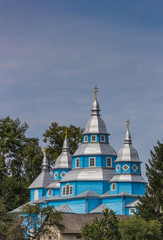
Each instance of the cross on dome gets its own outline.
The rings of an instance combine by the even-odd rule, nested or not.
[[[68,128],[66,126],[65,133],[65,138],[67,138],[67,136]]]
[[[127,125],[127,130],[129,130],[130,119],[129,121],[129,119],[125,122],[127,122],[127,124],[126,127]]]
[[[96,94],[99,88],[98,88],[96,84],[94,88],[92,88],[96,91],[94,91],[95,95],[95,100],[97,97],[97,95]]]

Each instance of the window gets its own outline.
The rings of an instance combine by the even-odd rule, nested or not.
[[[126,164],[122,167],[124,171],[127,171],[129,168],[130,167]]]
[[[76,158],[76,168],[79,168],[79,158]]]
[[[63,171],[60,175],[62,178],[67,174]]]
[[[39,198],[39,193],[37,188],[34,192],[34,200],[38,200]]]
[[[116,167],[116,170],[119,171],[120,170],[120,166],[119,163]]]
[[[64,186],[62,189],[62,195],[65,195],[66,193],[66,188]]]
[[[134,214],[136,212],[136,208],[129,208],[129,214]]]
[[[138,168],[135,163],[132,167],[133,170],[136,171],[137,171]]]
[[[95,158],[94,157],[90,157],[89,160],[89,165],[90,167],[94,167],[95,165]]]
[[[100,136],[100,141],[103,142],[105,142],[105,136],[103,135]]]
[[[96,142],[96,135],[92,135],[91,138],[91,142]]]
[[[88,137],[86,136],[84,136],[84,142],[87,142],[88,141]]]
[[[112,183],[112,191],[115,191],[116,189],[116,183]]]
[[[51,196],[52,194],[52,189],[49,189],[48,192],[48,196]]]
[[[58,173],[56,172],[55,171],[54,177],[57,178],[58,177]]]
[[[73,193],[73,186],[70,186],[69,182],[68,184],[67,182],[66,187],[65,185],[62,189],[62,194],[63,196],[68,195],[72,195]]]
[[[111,157],[107,157],[106,160],[106,166],[108,167],[112,167],[112,158]]]

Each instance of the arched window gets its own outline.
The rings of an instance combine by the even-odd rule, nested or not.
[[[39,193],[37,188],[34,192],[34,200],[38,200],[39,198]]]
[[[66,187],[65,185],[62,189],[62,195],[64,196],[68,195],[72,195],[73,193],[73,185],[70,186],[69,182],[68,184],[67,182]]]
[[[70,189],[70,185],[68,183],[66,186],[66,195],[69,195]]]

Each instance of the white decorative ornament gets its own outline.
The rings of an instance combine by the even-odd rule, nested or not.
[[[64,173],[63,171],[60,175],[62,178],[66,175],[65,171]]]
[[[136,171],[137,171],[138,167],[134,164],[132,167],[133,170]]]
[[[57,178],[58,177],[58,173],[56,172],[55,171],[54,177]]]
[[[119,171],[120,170],[120,166],[119,163],[116,167],[116,170]]]
[[[130,167],[126,164],[122,167],[124,171],[127,171],[129,168]]]

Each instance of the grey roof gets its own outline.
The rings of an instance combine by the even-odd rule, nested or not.
[[[115,174],[111,180],[109,181],[112,182],[139,182],[146,183],[146,182],[141,175],[137,174]]]
[[[111,147],[109,143],[90,142],[88,143],[83,143],[75,152],[73,156],[90,155],[107,155],[116,156],[116,154],[115,150]]]
[[[74,213],[72,210],[67,204],[62,204],[64,205],[61,205],[55,208],[56,210],[64,213]]]
[[[22,212],[23,207],[24,207],[29,204],[30,205],[34,205],[34,201],[30,201],[22,205],[11,211],[9,212],[12,213],[17,213]]]
[[[89,212],[90,213],[103,213],[104,209],[109,209],[110,210],[108,206],[105,204],[100,204],[100,205]]]
[[[69,171],[61,181],[61,182],[78,181],[96,181],[101,180],[110,181],[114,173],[114,169],[112,168],[108,169],[110,168],[93,167],[89,167],[91,168],[85,168],[73,169]]]
[[[124,162],[128,161],[131,162],[129,161],[136,162],[140,162],[137,150],[132,146],[132,141],[130,133],[128,127],[127,130],[124,141],[124,145],[122,147],[118,152],[116,161],[114,162],[119,162],[123,161]]]
[[[55,164],[54,169],[63,168],[69,168],[67,169],[71,168],[72,158],[70,153],[69,152],[68,140],[69,139],[65,138],[62,149],[62,152],[57,159]]]
[[[92,105],[92,112],[91,116],[86,125],[86,127],[83,133],[84,134],[96,133],[97,135],[97,133],[104,134],[108,134],[104,121],[102,120],[99,113],[100,111],[99,103],[98,103],[97,99],[94,99],[94,101]]]
[[[47,187],[47,189],[53,189],[60,188],[60,185],[59,180],[58,180],[51,182]]]
[[[30,189],[37,188],[46,188],[52,181],[52,176],[49,172],[48,170],[42,170],[42,172],[40,174],[28,188]]]
[[[137,199],[136,199],[130,203],[125,206],[128,207],[136,207],[138,204],[139,203],[141,202]]]
[[[100,194],[97,193],[93,191],[89,190],[87,191],[86,191],[76,196],[77,197],[100,197]]]

